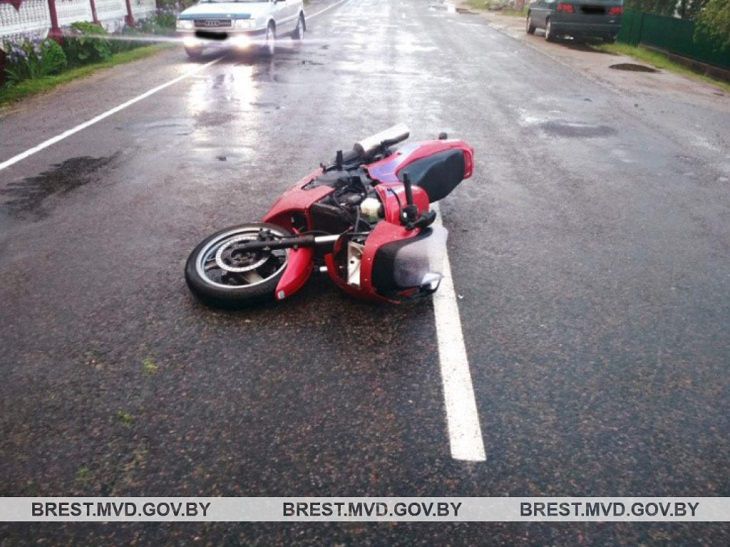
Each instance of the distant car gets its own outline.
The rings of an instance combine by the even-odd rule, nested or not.
[[[185,10],[178,16],[176,28],[179,35],[183,37],[183,42],[186,53],[191,57],[198,57],[206,46],[224,43],[229,44],[238,49],[247,49],[257,45],[266,53],[274,54],[277,36],[291,35],[295,40],[302,40],[306,27],[306,23],[303,2],[299,0],[202,0],[197,4]]]
[[[601,38],[608,42],[615,42],[617,36],[620,29],[623,10],[623,0],[572,0],[568,1],[548,0],[536,0],[531,2],[528,8],[526,23],[526,33],[533,34],[537,28],[544,29],[546,40],[553,41],[558,37],[567,35],[576,39],[595,38]]]

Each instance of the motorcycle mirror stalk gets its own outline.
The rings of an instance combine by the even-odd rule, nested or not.
[[[408,231],[417,228],[425,228],[432,224],[436,218],[436,211],[430,211],[426,212],[417,218],[418,209],[414,202],[412,185],[408,173],[403,173],[403,184],[406,197],[406,201],[407,205],[403,209],[401,213],[401,221]]]

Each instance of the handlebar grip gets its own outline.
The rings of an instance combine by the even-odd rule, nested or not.
[[[391,146],[407,139],[411,133],[405,124],[398,124],[372,136],[355,143],[352,149],[361,157],[365,157],[369,156],[379,148],[384,142],[387,146]]]

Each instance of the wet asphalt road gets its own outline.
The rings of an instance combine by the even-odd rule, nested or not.
[[[255,496],[345,495],[578,496],[728,496],[730,323],[730,108],[726,99],[700,104],[623,93],[585,76],[488,27],[477,17],[453,14],[419,1],[353,0],[310,22],[309,44],[299,48],[284,42],[273,61],[227,55],[208,68],[0,173],[0,496],[58,495]],[[216,312],[196,304],[185,287],[182,270],[187,253],[201,238],[217,228],[259,218],[284,189],[357,138],[403,120],[417,139],[445,130],[476,147],[476,174],[442,203],[459,306],[487,453],[487,463],[455,462],[449,454],[432,305],[383,308],[352,301],[318,278],[289,303],[237,313]],[[638,542],[729,543],[727,525],[593,524],[329,525],[129,524],[0,526],[3,546],[34,540],[96,544],[157,541],[350,543],[572,543]],[[192,66],[176,48],[31,101],[0,118],[0,162],[184,72]]]

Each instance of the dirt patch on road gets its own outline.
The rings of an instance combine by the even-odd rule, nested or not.
[[[117,155],[108,157],[94,158],[88,156],[72,158],[65,161],[38,175],[8,184],[5,188],[0,189],[0,197],[10,198],[0,205],[0,209],[4,210],[11,215],[24,218],[31,215],[41,219],[49,213],[44,205],[46,199],[52,196],[65,194],[92,181],[92,175],[109,164]]]

